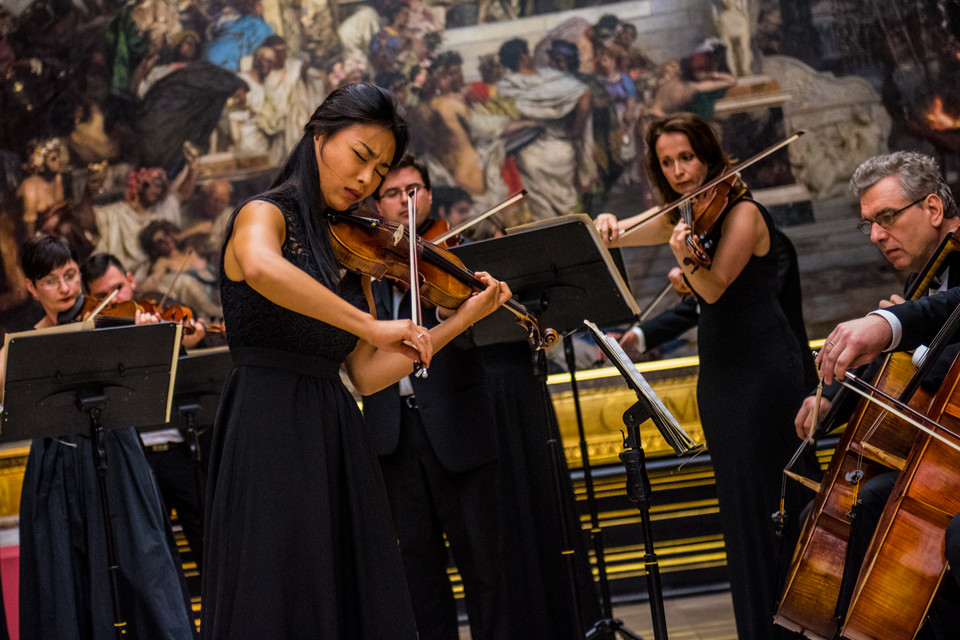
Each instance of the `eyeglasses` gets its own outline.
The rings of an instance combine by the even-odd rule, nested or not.
[[[864,234],[869,235],[872,230],[872,225],[875,223],[884,229],[888,229],[893,225],[897,217],[908,209],[922,202],[928,195],[924,196],[896,211],[882,211],[873,218],[864,218],[857,224],[856,228]]]
[[[425,185],[415,183],[408,185],[402,189],[400,188],[392,188],[380,193],[379,199],[393,199],[397,198],[404,193],[410,193],[415,189],[418,191],[425,189]]]
[[[48,290],[54,290],[60,285],[61,281],[69,286],[75,283],[80,275],[78,271],[70,271],[62,276],[49,275],[37,281],[37,285],[42,288]]]

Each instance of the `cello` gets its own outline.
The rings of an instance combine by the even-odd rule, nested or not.
[[[841,625],[835,616],[859,485],[880,473],[904,469],[916,436],[916,430],[870,403],[860,401],[842,435],[820,484],[809,516],[803,525],[799,541],[793,556],[774,621],[778,625],[815,639],[832,639]],[[915,368],[908,354],[894,353],[886,356],[874,385],[923,413],[930,408],[932,397],[917,388],[935,358],[929,356],[920,369]],[[960,248],[960,232],[947,237],[929,261],[908,294],[907,298],[916,299],[923,295],[934,278],[944,271],[948,257]],[[837,395],[831,410],[817,428],[818,433],[825,433],[835,420],[844,394]]]
[[[932,429],[940,438],[922,432],[917,439],[884,509],[865,558],[840,635],[853,640],[911,640],[918,633],[947,568],[943,547],[944,533],[951,520],[960,510],[960,425],[960,357],[953,363],[931,406],[929,417],[936,421]],[[953,312],[946,326],[953,329],[960,323],[960,307]]]

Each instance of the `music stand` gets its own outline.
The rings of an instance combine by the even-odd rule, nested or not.
[[[204,501],[203,456],[199,442],[200,428],[213,426],[223,386],[234,365],[227,346],[191,351],[179,359],[173,401],[178,411],[171,417],[171,426],[176,428],[183,434],[194,469],[199,512],[202,518]]]
[[[604,245],[591,219],[586,214],[575,214],[535,222],[508,230],[507,236],[462,245],[451,250],[470,268],[481,269],[508,283],[519,302],[538,318],[541,329],[552,328],[565,335],[581,329],[584,315],[589,315],[599,323],[611,325],[631,321],[639,315],[639,308],[608,249]],[[612,603],[606,569],[603,543],[592,477],[592,472],[576,381],[572,339],[567,339],[565,346],[577,421],[587,504],[591,523],[591,534],[597,565],[602,615],[587,637],[602,632],[606,637],[615,632],[634,638],[612,614]],[[502,308],[473,325],[473,337],[479,345],[526,340],[526,332],[514,322],[513,315]],[[558,492],[561,472],[566,469],[561,450],[559,433],[552,433],[549,444]],[[573,575],[572,551],[566,527],[563,528],[569,574]],[[576,617],[580,619],[578,602],[575,593],[571,597]],[[563,505],[562,496],[558,495],[558,504]],[[566,522],[566,515],[561,512],[561,519]]]
[[[120,639],[127,631],[121,608],[115,542],[106,487],[107,460],[105,446],[106,431],[124,428],[161,425],[169,421],[173,383],[176,375],[181,326],[172,322],[160,324],[119,327],[90,331],[89,325],[79,324],[7,335],[5,341],[5,365],[4,404],[0,432],[0,442],[38,438],[53,438],[67,434],[89,432],[103,522],[115,631]]]
[[[651,490],[639,428],[647,419],[652,419],[665,440],[674,450],[677,456],[689,454],[697,455],[705,449],[704,445],[697,445],[686,433],[662,403],[615,339],[607,337],[593,322],[584,319],[584,324],[591,330],[598,345],[637,395],[638,401],[624,413],[623,419],[628,431],[620,457],[625,467],[627,480],[626,491],[629,499],[636,504],[640,512],[641,528],[645,553],[644,558],[654,635],[657,640],[666,640],[667,634],[659,567],[653,544],[652,530],[650,524],[650,498]]]
[[[562,334],[581,329],[584,315],[591,316],[598,324],[613,325],[634,320],[640,311],[615,260],[600,238],[591,219],[584,213],[538,221],[508,229],[508,235],[458,246],[451,250],[467,267],[490,272],[495,278],[508,282],[517,300],[540,320],[542,328],[551,327]],[[526,333],[514,320],[514,316],[502,307],[478,322],[472,328],[473,337],[478,345],[526,340]]]

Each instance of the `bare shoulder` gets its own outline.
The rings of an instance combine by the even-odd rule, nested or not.
[[[739,200],[732,208],[725,218],[728,220],[750,221],[754,223],[764,224],[763,217],[759,209],[754,202],[746,200]]]
[[[251,227],[255,227],[262,230],[265,226],[276,231],[281,238],[285,232],[285,220],[282,212],[275,204],[261,200],[252,200],[244,205],[237,214],[234,224],[234,233]]]
[[[438,96],[431,101],[431,107],[440,114],[446,116],[452,116],[463,115],[467,113],[467,108],[465,103],[456,97],[443,95],[445,96]]]
[[[754,250],[754,255],[765,255],[769,247],[769,232],[766,221],[758,206],[750,201],[742,200],[736,203],[727,215],[723,223],[723,230],[725,235],[730,233],[753,238]]]

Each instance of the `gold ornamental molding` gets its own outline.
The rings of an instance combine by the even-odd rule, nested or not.
[[[636,394],[626,386],[619,372],[613,366],[577,372],[576,376],[588,453],[591,464],[610,464],[619,462],[619,455],[623,448],[623,413],[637,401]],[[638,370],[642,373],[663,403],[693,440],[699,444],[704,442],[696,396],[698,357],[687,357],[636,364]],[[571,468],[580,468],[582,461],[574,398],[568,373],[549,375],[548,384],[557,416],[567,462]],[[672,456],[674,452],[662,437],[653,422],[649,420],[641,425],[640,434],[644,451],[648,457]]]

